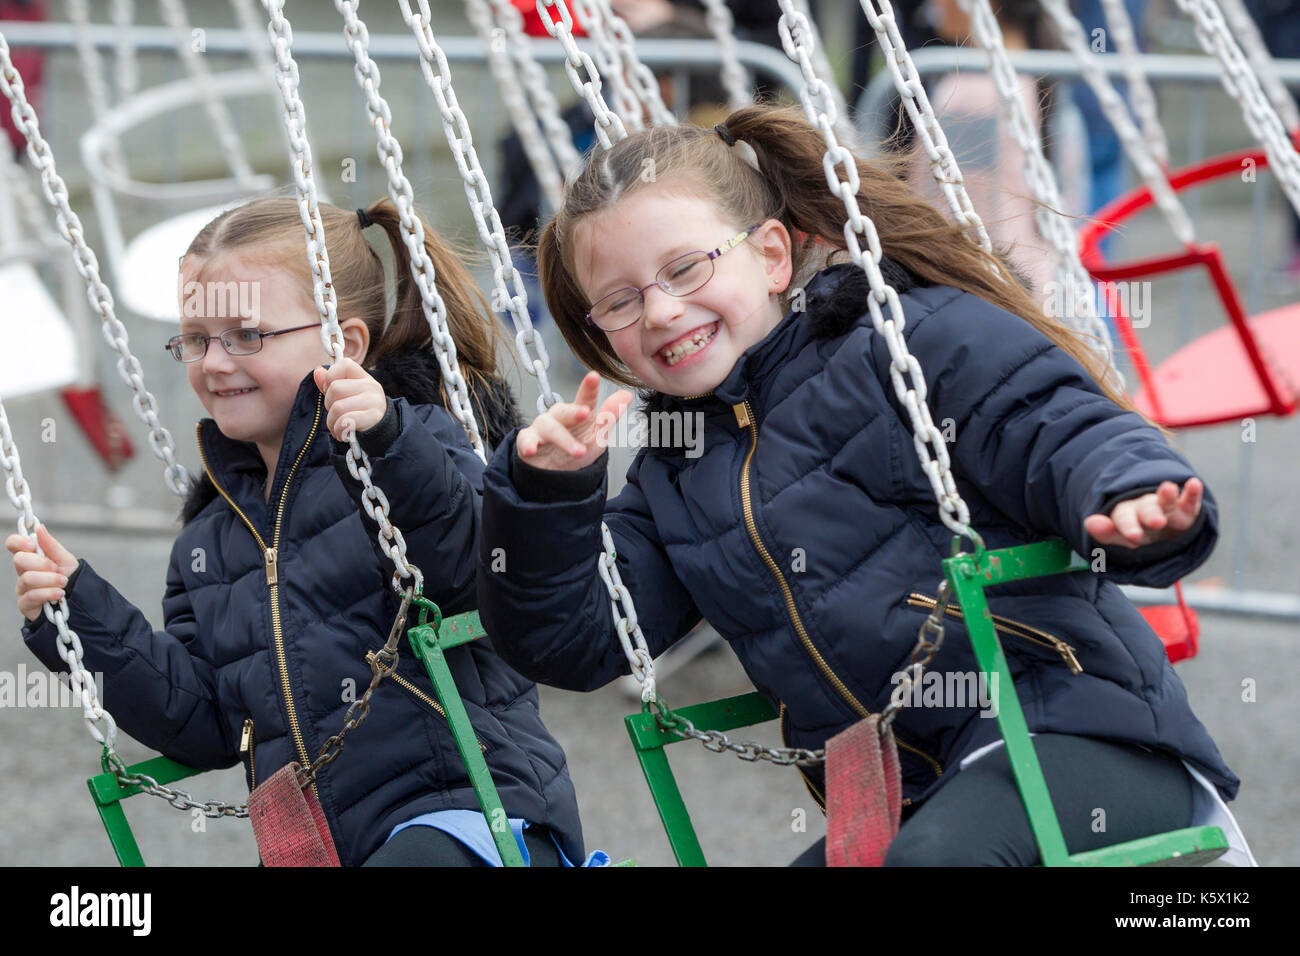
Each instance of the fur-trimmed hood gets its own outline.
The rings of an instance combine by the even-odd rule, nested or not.
[[[446,407],[437,358],[429,348],[398,351],[383,356],[375,366],[366,370],[383,388],[386,395],[392,398],[404,397],[412,406],[431,404]],[[515,398],[508,384],[500,378],[492,378],[487,389],[472,390],[471,401],[476,420],[489,453],[508,432],[521,422]],[[182,507],[181,521],[188,524],[218,493],[205,472],[201,472],[192,484],[191,490]]]

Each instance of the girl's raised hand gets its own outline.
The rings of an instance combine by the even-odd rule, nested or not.
[[[1085,518],[1085,529],[1092,538],[1100,544],[1134,548],[1179,536],[1193,525],[1201,509],[1204,489],[1203,483],[1197,478],[1189,478],[1181,491],[1174,481],[1163,482],[1156,491],[1116,504],[1110,515],[1094,514]]]
[[[354,360],[345,357],[328,368],[318,367],[313,370],[314,381],[324,396],[324,403],[327,410],[327,429],[339,441],[348,441],[351,434],[373,427],[383,418],[387,410],[386,396],[381,385]]]
[[[600,375],[592,371],[584,377],[573,403],[557,403],[516,434],[516,451],[522,460],[535,467],[552,470],[577,470],[590,464],[600,456],[607,442],[609,432],[634,398],[629,390],[621,389],[606,399],[597,413],[595,406],[599,389]]]
[[[55,539],[42,524],[37,527],[37,537],[44,555],[37,552],[35,543],[25,535],[15,533],[8,536],[5,547],[13,554],[14,567],[18,578],[16,588],[18,608],[27,620],[34,621],[40,616],[44,604],[62,599],[68,579],[78,566],[78,559]]]

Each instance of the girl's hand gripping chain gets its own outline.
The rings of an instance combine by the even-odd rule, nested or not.
[[[1181,491],[1174,481],[1163,482],[1155,492],[1116,504],[1110,515],[1096,514],[1087,517],[1084,522],[1085,530],[1100,544],[1134,548],[1177,537],[1193,525],[1201,509],[1204,489],[1203,483],[1198,478],[1190,478]]]
[[[35,544],[26,536],[15,533],[8,536],[5,547],[13,554],[14,567],[18,577],[16,591],[18,609],[28,621],[35,621],[39,617],[45,604],[62,599],[68,579],[78,566],[78,559],[55,539],[42,523],[37,529],[37,537],[44,554],[37,553]]]
[[[516,453],[526,462],[535,467],[552,470],[577,470],[590,464],[599,457],[608,441],[609,433],[634,398],[629,390],[621,389],[606,399],[597,413],[595,406],[598,395],[600,375],[592,371],[584,377],[573,403],[557,403],[516,434]]]
[[[382,386],[356,362],[349,358],[344,358],[328,368],[318,367],[313,370],[314,381],[324,396],[324,404],[328,412],[326,425],[331,434],[340,441],[348,441],[351,434],[364,431],[381,422],[387,410],[387,400]]]

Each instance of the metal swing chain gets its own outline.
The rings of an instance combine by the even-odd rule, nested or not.
[[[1034,214],[1039,231],[1055,251],[1056,278],[1075,306],[1061,317],[1070,326],[1087,336],[1086,343],[1104,362],[1107,373],[1122,390],[1123,380],[1115,365],[1109,327],[1098,314],[1094,286],[1079,257],[1077,236],[1061,212],[1064,207],[1054,174],[1043,153],[1041,139],[1020,96],[1016,73],[1009,60],[1000,29],[988,0],[959,0],[961,7],[970,17],[974,39],[989,55],[992,76],[1012,135],[1023,154],[1023,167],[1026,184],[1039,204]]]
[[[706,22],[718,45],[721,64],[721,80],[728,97],[728,107],[734,111],[749,105],[753,102],[753,86],[749,75],[740,61],[736,42],[734,18],[725,0],[703,0],[706,13]]]
[[[111,15],[115,30],[117,43],[115,57],[115,67],[117,96],[120,101],[132,94],[138,88],[138,67],[132,30],[135,11],[134,0],[111,0]],[[68,3],[70,11],[73,4]]]
[[[1175,0],[1179,8],[1194,19],[1198,39],[1205,51],[1217,57],[1223,68],[1221,79],[1224,87],[1241,105],[1245,122],[1252,135],[1262,144],[1269,159],[1269,166],[1294,209],[1300,214],[1300,158],[1278,114],[1263,93],[1258,79],[1226,26],[1221,12],[1213,0]]]
[[[537,117],[527,102],[514,64],[506,48],[506,35],[504,30],[494,26],[485,0],[467,0],[466,6],[468,17],[476,32],[487,46],[489,67],[525,154],[550,208],[558,209],[563,197],[563,180],[558,163],[547,144]]]
[[[90,32],[89,0],[65,0],[69,20],[73,26],[74,40],[80,64],[91,114],[97,122],[109,110],[110,98],[103,74],[101,59]],[[104,145],[104,161],[109,170],[121,175],[126,168],[119,138],[115,135],[109,135]]]
[[[1083,77],[1097,97],[1103,113],[1117,135],[1127,155],[1134,164],[1175,236],[1183,245],[1190,245],[1195,239],[1193,224],[1172,186],[1151,144],[1139,131],[1113,84],[1098,62],[1098,56],[1090,51],[1080,22],[1071,12],[1065,0],[1041,0],[1044,10],[1055,24],[1063,42],[1081,67]]]
[[[595,0],[572,0],[573,10],[593,44],[593,59],[601,76],[609,82],[612,95],[612,105],[630,132],[638,132],[645,128],[642,104],[625,77],[625,65],[622,58],[622,50],[607,30]]]
[[[407,250],[413,280],[418,288],[442,377],[449,394],[449,409],[464,427],[475,453],[485,462],[486,452],[472,408],[468,386],[459,367],[455,342],[449,330],[445,303],[437,287],[435,267],[425,245],[424,224],[415,210],[413,189],[402,168],[401,145],[391,131],[392,116],[389,105],[380,93],[381,79],[378,66],[368,53],[369,37],[367,27],[357,14],[355,0],[335,0],[335,7],[345,20],[344,36],[355,61],[355,76],[365,99],[368,116],[377,138],[377,153],[387,175],[389,195],[398,210],[401,235]]]
[[[533,54],[531,38],[524,33],[522,13],[508,0],[487,0],[492,19],[502,31],[506,49],[514,63],[526,94],[545,134],[563,177],[576,172],[582,159],[573,143],[571,133],[561,114],[558,103],[550,89],[546,73]],[[469,0],[471,8],[481,4],[483,0]]]
[[[899,32],[890,0],[860,0],[861,7],[876,35],[884,60],[921,144],[927,155],[934,180],[940,187],[958,223],[964,227],[969,238],[987,252],[993,253],[992,241],[966,190],[962,174],[922,82]],[[792,29],[802,24],[792,24]]]
[[[11,102],[14,124],[27,138],[27,155],[40,176],[45,198],[55,210],[55,223],[59,236],[71,246],[77,271],[86,283],[88,302],[101,322],[101,330],[107,342],[119,355],[117,367],[120,376],[133,392],[132,405],[136,414],[149,430],[148,441],[153,453],[165,463],[164,478],[169,489],[179,497],[185,497],[192,482],[187,471],[176,461],[174,445],[170,434],[158,418],[158,402],[145,386],[140,362],[131,352],[126,329],[116,316],[112,293],[102,280],[97,258],[86,242],[80,219],[70,207],[66,184],[57,171],[53,155],[41,132],[37,115],[27,99],[22,78],[13,65],[7,41],[0,34],[0,89]]]
[[[625,20],[614,12],[609,0],[592,0],[618,46],[623,64],[634,92],[649,114],[652,124],[672,126],[678,125],[674,114],[664,103],[658,82],[652,70],[642,62],[635,48],[635,39]]]
[[[1158,116],[1155,97],[1147,77],[1138,60],[1139,50],[1133,25],[1124,0],[1100,0],[1106,24],[1122,64],[1134,115],[1136,115],[1146,141],[1157,162],[1163,167],[1169,166],[1169,150],[1166,135]]]
[[[1217,0],[1226,24],[1255,73],[1264,92],[1278,114],[1286,130],[1294,130],[1300,127],[1300,110],[1276,71],[1275,64],[1262,38],[1259,27],[1244,6],[1242,0]]]
[[[566,54],[564,69],[573,87],[591,109],[594,117],[594,132],[602,149],[609,150],[616,141],[626,138],[627,130],[619,115],[610,109],[601,92],[602,80],[591,57],[579,49],[572,33],[572,16],[564,0],[537,0],[539,15],[549,34],[560,42]],[[585,72],[586,80],[579,76],[579,68]]]
[[[446,138],[465,185],[465,192],[481,244],[488,252],[492,268],[494,311],[502,311],[499,304],[504,303],[518,332],[515,341],[518,357],[539,382],[538,411],[542,412],[550,404],[543,399],[553,392],[548,376],[549,358],[544,341],[533,326],[528,309],[527,293],[520,274],[515,266],[499,215],[495,207],[489,182],[483,170],[473,143],[470,125],[458,103],[448,62],[432,31],[428,0],[420,0],[420,14],[412,13],[409,0],[401,0],[402,15],[413,31],[420,50],[420,65],[426,80],[437,101]],[[454,352],[447,359],[454,366]]]

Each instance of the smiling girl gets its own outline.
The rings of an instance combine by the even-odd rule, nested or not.
[[[633,397],[624,389],[597,406],[598,375],[585,378],[573,403],[560,403],[502,442],[486,473],[478,588],[481,612],[502,656],[526,676],[570,690],[591,690],[628,671],[596,564],[605,520],[651,654],[660,654],[704,618],[726,638],[756,687],[779,711],[784,744],[811,749],[886,705],[915,644],[951,544],[889,375],[891,356],[868,313],[866,276],[844,260],[844,204],[827,187],[821,135],[794,110],[752,106],[713,130],[660,127],[637,133],[590,159],[540,240],[539,267],[550,310],[576,354],[600,375],[643,390],[650,413],[698,415],[703,423],[703,454],[660,448],[639,451],[620,495],[606,502],[604,440]],[[1206,560],[1217,538],[1217,508],[1191,467],[1112,385],[1086,342],[1043,313],[1003,261],[984,253],[886,167],[858,160],[858,203],[879,227],[884,256],[878,265],[901,299],[907,344],[924,371],[931,416],[948,428],[955,479],[989,548],[1062,535],[1082,555],[1104,554],[1106,571],[1034,579],[989,589],[1016,686],[1071,853],[1216,818],[1246,861],[1250,856],[1224,805],[1240,784],[1195,716],[1159,640],[1117,585],[1167,586]],[[885,865],[1035,864],[1039,853],[993,720],[982,720],[977,706],[948,702],[902,709],[894,725],[903,774],[903,823]],[[954,677],[980,671],[957,619],[927,670]],[[805,774],[812,797],[823,804],[824,782],[819,768]],[[824,860],[819,844],[801,862]]]

